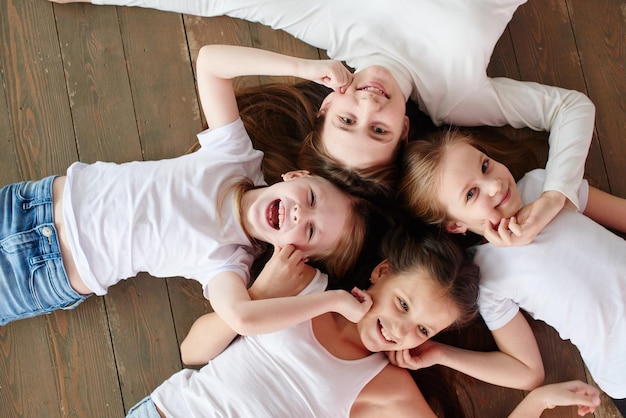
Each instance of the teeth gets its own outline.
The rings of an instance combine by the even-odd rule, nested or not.
[[[282,203],[282,201],[280,201],[278,205],[278,227],[279,231],[281,229],[284,218],[284,209]]]
[[[385,94],[381,89],[374,87],[369,86],[364,88],[361,90],[370,91],[381,94],[381,95],[385,95]]]
[[[379,326],[381,333],[385,339],[389,342],[395,342],[387,332],[380,322],[379,320]]]

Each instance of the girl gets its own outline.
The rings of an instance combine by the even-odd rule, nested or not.
[[[68,170],[67,176],[7,186],[1,190],[4,206],[2,246],[2,294],[6,302],[1,304],[0,318],[1,324],[62,308],[73,308],[90,294],[104,294],[110,286],[143,270],[160,277],[180,275],[200,281],[216,312],[237,332],[244,334],[274,331],[328,311],[338,311],[357,321],[365,309],[347,292],[339,291],[297,299],[281,298],[270,301],[250,301],[246,287],[250,263],[259,252],[257,243],[268,242],[280,248],[288,245],[286,255],[297,262],[306,259],[322,261],[332,274],[340,275],[354,263],[362,243],[365,226],[362,202],[341,191],[326,180],[301,172],[285,173],[283,182],[266,188],[259,170],[262,153],[253,149],[239,118],[230,77],[258,70],[272,75],[271,54],[262,51],[215,46],[202,49],[198,61],[198,87],[203,108],[211,129],[198,135],[203,146],[198,152],[169,160],[115,164],[98,162],[90,165],[75,163]],[[345,68],[335,61],[303,61],[301,75],[335,87],[345,84]]]
[[[614,229],[626,231],[623,214],[626,210],[626,200],[612,196],[591,187],[583,180],[578,193],[583,214],[571,207],[564,208],[530,245],[511,248],[498,247],[515,226],[506,220],[515,214],[521,206],[541,193],[541,186],[545,178],[545,170],[535,170],[528,173],[516,184],[508,168],[489,158],[477,145],[476,141],[465,133],[449,130],[428,139],[410,144],[405,155],[400,196],[413,215],[440,226],[453,233],[481,233],[488,224],[495,243],[487,242],[474,246],[475,261],[481,268],[480,311],[500,350],[496,353],[472,353],[440,345],[432,345],[412,359],[407,352],[398,354],[396,363],[420,368],[435,361],[489,382],[512,387],[531,388],[543,381],[543,368],[534,337],[520,309],[554,327],[563,339],[570,339],[578,348],[595,381],[615,402],[622,414],[626,414],[626,360],[623,355],[626,341],[626,241],[592,220],[596,220]]]
[[[354,169],[364,177],[381,174],[386,179],[407,139],[408,123],[404,110],[406,101],[411,97],[436,124],[479,125],[526,127],[550,132],[550,153],[544,192],[534,204],[527,207],[519,217],[524,222],[509,242],[517,245],[528,243],[558,212],[568,200],[578,207],[577,186],[582,178],[595,120],[595,108],[588,98],[579,92],[509,79],[487,77],[486,69],[495,45],[517,8],[525,0],[439,1],[396,1],[391,5],[381,2],[368,4],[365,8],[359,0],[292,1],[287,5],[281,0],[264,1],[256,0],[50,0],[58,3],[83,2],[147,7],[202,16],[230,16],[264,24],[282,30],[307,43],[325,50],[331,58],[345,62],[356,70],[353,81],[345,88],[329,94],[320,109],[319,132],[307,139],[302,152],[309,158],[329,160],[332,167]]]
[[[355,292],[358,297],[369,302],[370,309],[358,323],[352,323],[340,315],[328,313],[276,333],[237,339],[215,358],[215,346],[223,347],[223,339],[230,341],[235,336],[214,313],[199,317],[180,348],[185,364],[209,364],[198,370],[185,369],[175,374],[129,412],[128,417],[152,416],[183,417],[235,416],[250,417],[289,417],[406,416],[435,417],[407,371],[390,365],[382,351],[413,347],[452,325],[460,325],[475,316],[479,273],[451,239],[441,239],[437,230],[413,227],[397,227],[388,234],[382,249],[387,258],[372,269],[370,290]],[[327,283],[326,275],[309,268],[307,274],[312,281],[296,299],[323,292]]]

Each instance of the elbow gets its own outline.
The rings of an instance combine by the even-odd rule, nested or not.
[[[520,385],[520,389],[530,391],[542,385],[543,385],[545,377],[545,372],[543,366],[535,369],[530,369],[525,379],[524,378]]]
[[[240,335],[245,336],[253,335],[261,333],[257,329],[257,324],[258,320],[255,316],[248,314],[242,311],[240,311],[231,316],[229,325],[233,331]]]
[[[205,356],[201,356],[194,348],[192,343],[185,340],[181,343],[180,350],[181,356],[181,360],[184,365],[192,366],[196,366],[203,365],[207,364],[210,359],[206,358],[206,352]]]

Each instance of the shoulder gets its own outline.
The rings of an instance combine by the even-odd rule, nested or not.
[[[364,387],[357,397],[351,411],[351,416],[360,418],[392,415],[398,417],[406,417],[435,418],[435,415],[407,370],[389,364]]]

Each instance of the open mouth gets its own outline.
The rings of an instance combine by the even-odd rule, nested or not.
[[[381,84],[373,82],[369,82],[363,86],[357,88],[358,91],[364,91],[389,99],[389,95]]]
[[[280,230],[284,216],[284,209],[280,200],[281,199],[273,200],[268,207],[266,214],[268,223],[273,229]]]
[[[379,318],[378,323],[378,327],[380,334],[383,338],[385,340],[389,343],[393,344],[397,343],[385,329],[382,325],[382,324]]]

